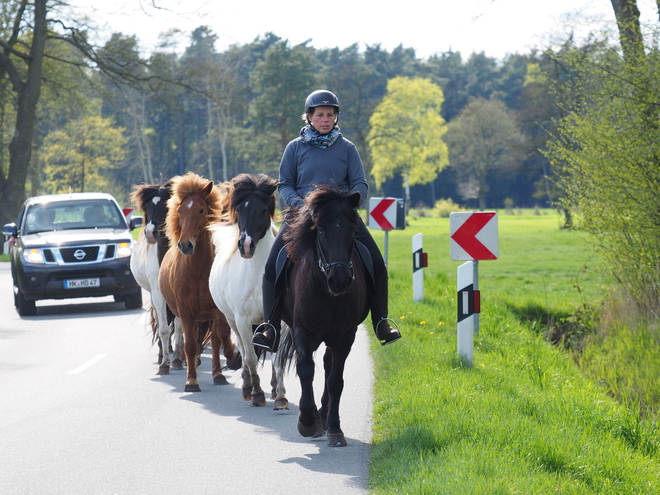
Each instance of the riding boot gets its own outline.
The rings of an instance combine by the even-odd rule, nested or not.
[[[397,326],[393,320],[387,317],[388,313],[388,280],[387,271],[384,274],[374,279],[374,289],[371,295],[371,313],[372,321],[375,333],[382,345],[386,345],[392,343],[401,338],[398,328],[392,328]]]
[[[262,283],[263,296],[264,322],[256,327],[252,342],[254,346],[262,348],[272,352],[276,352],[279,344],[281,318],[280,295],[276,289],[276,284],[269,281],[264,277]]]

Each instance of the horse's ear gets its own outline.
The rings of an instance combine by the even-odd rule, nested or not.
[[[204,191],[205,196],[208,196],[213,190],[214,186],[214,182],[212,181],[208,181],[207,185],[205,186]]]
[[[348,198],[350,206],[355,209],[359,207],[360,201],[360,194],[359,192],[355,192],[351,194]]]

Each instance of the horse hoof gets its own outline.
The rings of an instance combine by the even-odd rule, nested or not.
[[[247,387],[249,388],[242,388],[242,398],[246,401],[251,401],[252,399],[252,391],[251,387]]]
[[[279,398],[281,399],[276,399],[275,404],[273,409],[277,411],[278,410],[289,410],[289,404],[287,399],[285,398]]]
[[[218,375],[213,378],[213,381],[214,385],[228,385],[229,383],[224,375]]]
[[[338,447],[347,446],[347,443],[343,434],[344,433],[328,433],[327,438],[327,445],[333,447]]]
[[[266,403],[265,394],[262,392],[260,393],[252,396],[250,405],[253,407],[262,407],[266,405]]]
[[[184,391],[187,392],[200,392],[201,390],[198,384],[190,384],[192,385],[186,384]]]
[[[184,369],[183,362],[182,360],[178,359],[174,359],[171,364],[171,369],[176,370],[182,370]]]
[[[170,366],[168,365],[161,365],[158,370],[157,375],[169,375],[170,373]]]
[[[319,438],[325,434],[325,432],[321,426],[320,422],[317,418],[314,424],[309,426],[304,425],[299,419],[298,424],[298,430],[300,434],[304,437]]]
[[[237,352],[235,356],[231,359],[227,360],[226,364],[228,368],[235,371],[241,369],[242,365],[242,357],[240,353],[241,352]]]

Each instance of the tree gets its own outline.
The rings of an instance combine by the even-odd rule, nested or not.
[[[612,1],[619,30],[620,47],[602,43],[590,51],[576,50],[562,54],[561,63],[572,71],[571,85],[559,85],[565,116],[559,123],[556,139],[550,145],[548,155],[561,174],[559,182],[564,193],[562,205],[574,212],[573,221],[593,236],[595,248],[626,294],[635,301],[645,314],[657,316],[660,312],[660,132],[656,102],[660,93],[657,75],[660,62],[652,49],[647,57],[643,45],[636,2],[630,0]]]
[[[90,116],[77,121],[71,121],[64,128],[50,132],[44,141],[41,157],[45,164],[44,170],[47,178],[44,185],[49,193],[57,193],[98,191],[115,193],[111,172],[120,165],[125,156],[127,139],[123,134],[124,129],[113,127],[111,121],[97,116]],[[122,194],[114,194],[121,199]]]
[[[275,174],[279,165],[279,160],[288,142],[296,136],[303,124],[300,117],[304,111],[305,96],[315,89],[315,78],[312,63],[312,50],[303,43],[290,48],[287,41],[280,41],[269,47],[261,61],[256,64],[250,79],[253,91],[257,94],[250,107],[250,117],[257,125],[256,136],[261,152],[261,158],[266,173]]]
[[[387,93],[372,115],[369,121],[371,128],[367,137],[373,161],[372,173],[377,187],[397,173],[401,174],[406,192],[406,202],[410,205],[410,185],[425,184],[434,180],[440,171],[448,165],[448,156],[447,147],[442,138],[447,129],[445,121],[441,115],[441,109],[444,98],[442,89],[427,79],[417,78],[396,77],[387,82]]]
[[[476,98],[467,105],[455,120],[451,122],[445,139],[449,147],[451,166],[456,170],[459,192],[464,199],[477,199],[481,210],[485,209],[489,188],[488,180],[490,171],[503,171],[520,165],[525,137],[519,130],[514,116],[504,103],[496,99]]]
[[[5,174],[0,175],[0,220],[5,223],[15,219],[25,196],[25,187],[32,150],[37,105],[41,91],[44,55],[48,32],[48,0],[34,0],[33,4],[25,0],[19,2],[10,2],[9,9],[3,12],[11,15],[11,19],[5,19],[3,25],[9,27],[0,40],[0,78],[9,80],[15,96],[15,131],[9,146],[9,167]],[[26,25],[32,27],[31,32],[26,32]],[[29,36],[29,44],[24,43]]]

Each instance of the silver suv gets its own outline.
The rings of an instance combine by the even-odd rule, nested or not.
[[[123,301],[127,310],[142,307],[142,293],[130,270],[130,259],[133,241],[130,231],[142,225],[142,217],[133,217],[128,224],[115,198],[106,193],[73,193],[33,197],[27,200],[20,211],[17,222],[4,225],[3,232],[9,239],[15,306],[20,316],[30,316],[36,313],[35,301],[43,299],[59,299],[113,295],[116,301]]]

